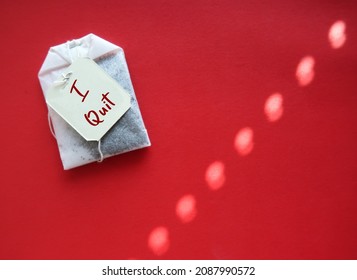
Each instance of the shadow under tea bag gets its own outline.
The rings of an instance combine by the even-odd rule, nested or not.
[[[38,75],[45,98],[48,105],[49,115],[57,142],[64,169],[69,169],[96,161],[100,161],[107,157],[150,146],[150,141],[138,105],[131,81],[123,50],[119,47],[93,34],[56,46],[51,47]]]

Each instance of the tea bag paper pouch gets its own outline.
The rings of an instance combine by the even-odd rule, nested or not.
[[[48,105],[49,122],[52,127],[58,146],[64,169],[69,169],[96,161],[100,161],[107,157],[150,146],[150,141],[139,108],[131,81],[123,50],[119,47],[93,34],[90,34],[79,39],[73,40],[63,44],[51,47],[38,75],[44,96]],[[72,106],[61,106],[55,99],[66,92],[68,98],[77,98],[78,102]],[[71,111],[75,110],[82,118],[79,123],[72,119]],[[82,77],[87,80],[88,84],[81,82]],[[93,110],[87,110],[93,104]]]

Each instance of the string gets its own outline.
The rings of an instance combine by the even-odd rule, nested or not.
[[[51,133],[56,140],[56,136],[53,128],[52,122],[49,111],[48,114],[48,122]],[[104,156],[101,149],[101,138],[98,142],[98,151],[100,155],[100,160],[99,158],[98,162],[102,162],[104,160]]]
[[[56,140],[56,136],[53,128],[52,121],[50,116],[50,112],[48,110],[48,120],[49,128],[51,132],[51,133]]]
[[[58,81],[53,82],[56,86],[61,85],[65,85],[68,81],[73,73],[72,72],[68,72],[67,74],[62,73],[62,80]],[[48,111],[48,122],[51,133],[56,140],[56,135],[55,135],[51,119],[50,114]],[[101,162],[104,160],[104,156],[101,149],[101,138],[98,142],[98,150],[100,157],[101,158],[97,161],[99,162]],[[73,60],[70,48],[70,41],[67,41],[66,44],[68,55],[70,59],[71,63],[73,63]],[[77,59],[78,57],[79,59],[80,55],[78,48],[76,48]]]
[[[62,76],[62,80],[58,81],[56,81],[53,83],[57,86],[62,85],[64,85],[69,81],[70,77],[73,73],[74,72],[69,72],[66,74],[62,73],[61,76]]]
[[[98,142],[98,149],[100,156],[100,160],[98,160],[98,162],[102,162],[104,158],[103,154],[101,150],[101,138]]]
[[[59,81],[55,81],[54,84],[56,86],[63,85],[67,84],[68,80],[69,80],[71,75],[73,74],[72,72],[68,72],[67,74],[62,73],[61,76],[62,74],[63,79]],[[56,140],[56,137],[53,126],[50,114],[50,111],[48,111],[48,122],[49,128],[51,132],[51,133]]]

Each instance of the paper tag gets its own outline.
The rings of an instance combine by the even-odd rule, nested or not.
[[[130,95],[122,87],[91,59],[87,58],[78,58],[72,63],[58,81],[56,81],[46,94],[46,102],[52,108],[68,123],[88,141],[99,141],[103,136],[125,113],[130,107]]]

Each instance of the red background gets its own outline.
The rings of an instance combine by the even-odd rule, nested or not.
[[[2,1],[0,10],[1,50],[1,122],[0,259],[216,259],[357,259],[357,172],[356,87],[357,53],[357,2],[353,1],[144,1],[125,1],[48,1],[41,5],[28,1]],[[93,33],[124,48],[134,87],[152,143],[152,147],[107,159],[101,164],[96,163],[63,172],[56,143],[50,133],[47,122],[47,110],[37,77],[38,72],[50,46],[89,34]],[[315,60],[313,80],[306,86],[300,86],[295,75],[300,59],[309,55]],[[283,114],[277,121],[270,122],[264,112],[264,105],[268,97],[277,91],[283,99]],[[343,46],[337,49],[331,47],[328,37],[329,27],[338,20],[345,22],[347,39]],[[234,141],[237,131],[248,126],[254,134],[249,154],[242,155],[235,149]],[[206,182],[205,175],[208,167],[217,160],[224,168],[219,187],[213,188]],[[177,202],[187,194],[196,203],[186,209],[187,218],[177,215]],[[163,234],[153,241],[149,237],[158,226]]]

